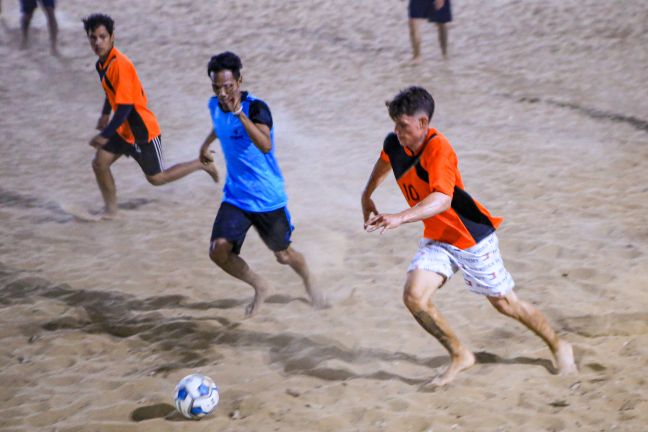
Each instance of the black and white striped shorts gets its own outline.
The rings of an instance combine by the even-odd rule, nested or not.
[[[160,173],[165,170],[164,158],[162,148],[161,135],[154,138],[149,142],[145,144],[131,144],[126,141],[117,134],[114,134],[109,140],[107,144],[102,147],[105,150],[114,154],[125,155],[131,157],[137,161],[145,175],[150,176]]]

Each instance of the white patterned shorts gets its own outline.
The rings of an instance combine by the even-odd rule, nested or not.
[[[497,234],[493,233],[473,247],[463,250],[449,244],[424,238],[420,240],[418,250],[411,262],[407,272],[418,269],[439,273],[448,280],[456,271],[461,270],[469,290],[478,294],[494,297],[502,297],[509,293],[514,286],[514,282],[509,272],[505,269],[499,249]]]

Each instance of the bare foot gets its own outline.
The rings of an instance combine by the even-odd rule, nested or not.
[[[265,287],[260,288],[255,288],[255,294],[253,300],[246,306],[245,311],[245,316],[249,318],[253,316],[258,312],[260,307],[271,293],[271,289]]]
[[[562,375],[576,374],[578,371],[577,367],[574,361],[573,348],[571,344],[565,341],[560,340],[558,344],[558,348],[554,354],[559,374]]]
[[[210,162],[211,163],[204,164],[204,170],[211,176],[215,183],[219,183],[219,177],[217,169],[214,163]]]
[[[311,300],[311,304],[313,308],[319,310],[329,308],[330,306],[322,292],[311,287],[308,291]]]
[[[100,219],[103,220],[113,220],[118,219],[119,216],[117,212],[104,212],[100,215]]]
[[[330,305],[328,304],[324,295],[321,291],[313,286],[310,276],[306,276],[303,281],[306,291],[310,298],[310,302],[313,308],[318,309],[316,310],[323,309],[330,307]]]
[[[444,386],[453,380],[459,372],[467,369],[474,365],[475,361],[474,355],[471,351],[464,349],[457,355],[452,357],[450,363],[444,372],[433,379],[430,383],[434,386]]]

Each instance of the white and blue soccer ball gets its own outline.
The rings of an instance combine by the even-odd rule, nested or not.
[[[219,389],[209,377],[199,374],[191,374],[181,379],[175,389],[174,397],[177,410],[185,417],[191,419],[199,419],[211,413],[216,407],[219,402]]]

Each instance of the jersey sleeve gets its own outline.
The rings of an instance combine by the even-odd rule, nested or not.
[[[451,197],[453,196],[456,182],[457,162],[458,164],[457,156],[447,141],[442,140],[438,147],[433,152],[427,152],[422,159],[424,168],[428,171],[430,192],[440,192]]]
[[[401,147],[395,134],[393,132],[388,134],[385,138],[383,142],[383,147],[381,152],[380,157],[384,162],[391,163],[390,157],[388,152],[393,151],[394,147]]]
[[[116,61],[110,67],[108,74],[109,79],[113,86],[115,94],[115,105],[133,105],[135,102],[135,95],[136,83],[138,79],[134,67],[126,62]]]
[[[272,116],[268,106],[266,103],[260,100],[255,100],[250,103],[249,112],[249,117],[254,123],[258,123],[263,124],[267,126],[272,130],[273,124]]]

